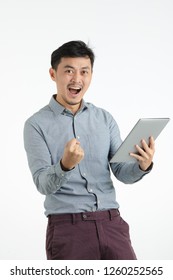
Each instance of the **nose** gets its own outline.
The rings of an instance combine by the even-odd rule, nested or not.
[[[73,74],[72,81],[73,83],[77,83],[80,84],[81,82],[81,77],[80,72],[77,72],[77,71]]]

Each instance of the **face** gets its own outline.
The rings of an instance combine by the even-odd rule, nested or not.
[[[68,58],[64,57],[59,64],[56,71],[55,70],[51,68],[49,72],[52,79],[52,80],[56,82],[57,90],[57,95],[56,100],[66,108],[71,110],[75,114],[80,107],[81,101],[90,84],[92,76],[92,70],[91,63],[90,59],[86,57]]]

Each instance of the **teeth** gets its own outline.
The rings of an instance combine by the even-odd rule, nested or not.
[[[80,84],[79,86],[74,84],[70,84],[69,83],[68,88],[74,89],[78,89],[76,90],[80,89],[81,89],[81,88]]]
[[[73,87],[69,87],[69,91],[73,93],[74,94],[78,94],[81,90],[81,88]]]
[[[70,85],[69,90],[76,91],[77,91],[78,94],[81,90],[81,88],[79,87],[71,87]]]

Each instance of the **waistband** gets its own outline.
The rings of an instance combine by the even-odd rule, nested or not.
[[[87,221],[106,220],[111,220],[115,217],[120,215],[120,213],[118,209],[110,209],[108,210],[103,211],[87,212],[78,213],[60,214],[53,214],[48,216],[48,218],[49,224],[58,222],[63,221],[72,221],[73,223],[77,221]]]

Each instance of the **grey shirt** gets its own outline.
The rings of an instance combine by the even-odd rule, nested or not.
[[[44,205],[45,207],[45,215],[65,213],[73,213],[89,211],[96,211],[110,209],[120,207],[116,200],[116,195],[111,176],[111,171],[117,179],[127,184],[131,184],[141,179],[147,172],[142,171],[139,167],[138,163],[109,163],[109,161],[116,151],[122,142],[118,126],[111,114],[104,110],[84,101],[82,103],[81,109],[74,115],[58,103],[52,95],[50,103],[32,116],[25,122],[24,131],[24,144],[27,155],[29,165],[33,178],[35,184],[39,192],[46,196]],[[75,168],[70,171],[63,171],[60,164],[64,149],[66,143],[75,137],[79,140],[85,154],[84,158]]]

